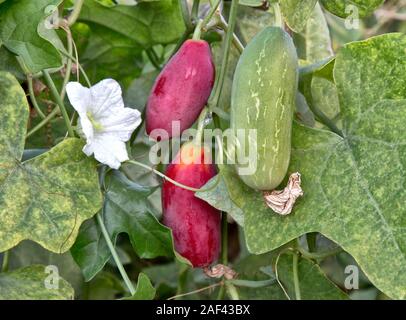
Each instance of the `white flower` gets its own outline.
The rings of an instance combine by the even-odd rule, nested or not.
[[[89,156],[93,154],[98,161],[114,169],[118,169],[122,162],[129,159],[126,148],[125,142],[129,140],[133,131],[141,124],[141,115],[139,111],[134,109],[124,107],[120,85],[114,79],[105,79],[90,88],[83,87],[79,82],[69,82],[66,87],[66,91],[71,104],[78,113],[80,118],[78,124],[79,129],[82,131],[87,142],[82,151]]]

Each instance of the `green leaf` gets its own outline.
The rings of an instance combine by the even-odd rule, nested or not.
[[[148,276],[143,273],[139,273],[138,280],[135,294],[128,298],[124,298],[123,300],[153,300],[155,296],[156,291],[154,287],[152,285],[148,277]]]
[[[82,151],[83,144],[81,140],[72,138],[65,140],[49,151],[37,157],[24,162],[19,161],[22,157],[28,116],[28,106],[24,92],[15,78],[9,73],[0,72],[0,108],[2,115],[0,121],[0,252],[7,250],[26,238],[39,243],[45,248],[54,252],[62,253],[70,248],[74,241],[82,221],[91,217],[100,208],[101,200],[95,163],[91,158],[85,156]]]
[[[314,63],[327,58],[333,55],[333,51],[332,49],[329,29],[323,12],[319,4],[317,2],[309,19],[307,21],[306,26],[302,34],[304,36],[306,44],[306,61],[310,63]]]
[[[262,271],[262,269],[271,265],[272,261],[272,256],[271,252],[266,254],[258,255],[250,255],[239,261],[233,266],[233,269],[238,272],[238,279],[249,279],[253,281],[265,281],[270,279],[271,275],[274,280],[274,274],[270,275]],[[242,287],[238,287],[238,292],[241,299],[272,300],[285,300],[286,297],[279,285],[276,282],[268,286],[256,288]]]
[[[108,183],[105,195],[105,201],[103,215],[104,222],[114,244],[118,235],[123,232],[128,234],[133,247],[135,251],[140,258],[149,259],[160,256],[173,257],[173,252],[172,235],[170,230],[158,222],[154,215],[150,212],[147,200],[148,196],[153,193],[156,187],[144,187],[130,181],[122,174],[117,171],[112,176]],[[88,221],[82,227],[76,242],[71,251],[75,260],[81,268],[87,282],[91,279],[100,271],[111,256],[110,252],[98,226],[94,221]]]
[[[135,76],[141,71],[139,65],[142,58],[141,54],[142,48],[129,38],[119,33],[101,25],[89,23],[91,32],[88,36],[88,43],[83,53],[81,53],[81,61],[84,65],[87,73],[94,84],[106,78],[113,78],[122,83],[124,87],[127,87]]]
[[[345,300],[349,297],[332,282],[328,279],[318,265],[307,259],[300,259],[298,265],[298,273],[301,296],[302,300]],[[287,252],[282,254],[278,260],[277,268],[279,280],[282,284],[286,292],[291,299],[295,300],[295,295],[293,277],[293,253]]]
[[[234,220],[242,227],[244,223],[244,219],[243,212],[231,199],[226,185],[220,172],[220,174],[214,177],[205,185],[204,189],[210,188],[210,190],[201,192],[197,192],[195,196],[207,202],[214,207],[222,211],[229,213]],[[216,185],[212,190],[211,188],[215,185]],[[221,181],[217,182],[219,178]]]
[[[46,266],[36,265],[30,266],[4,273],[0,273],[0,300],[62,300],[73,299],[74,293],[73,289],[70,284],[56,274],[49,271],[54,271],[52,270],[47,270]],[[58,285],[58,288],[46,287],[49,282],[53,285]]]
[[[62,0],[38,0],[34,1],[28,0],[22,0],[20,1],[7,1],[0,6],[0,46],[3,45],[15,54],[21,57],[29,71],[33,73],[37,73],[43,69],[60,67],[62,63],[60,54],[52,43],[39,34],[40,24],[44,24],[44,19],[50,14],[45,12],[48,6],[58,6]]]
[[[80,296],[83,285],[83,279],[80,268],[77,265],[69,252],[62,254],[56,254],[44,249],[39,245],[31,241],[22,241],[19,245],[10,250],[9,255],[9,269],[12,270],[31,265],[43,265],[45,266],[52,265],[58,268],[59,275],[71,284],[74,289],[76,296]]]
[[[26,78],[25,74],[22,71],[17,61],[16,56],[3,46],[2,48],[0,45],[0,70],[2,71],[6,71],[11,73],[17,78],[20,80],[25,80]]]
[[[130,85],[127,91],[125,96],[125,100],[126,106],[130,107],[135,108],[141,111],[144,109],[152,87],[159,72],[157,71],[152,71],[147,73],[143,73],[140,77],[134,80]]]
[[[352,7],[358,8],[358,13],[360,18],[364,17],[369,15],[385,1],[383,0],[320,0],[325,9],[338,16],[344,18],[348,17],[353,11]]]
[[[299,171],[302,175],[302,186],[305,194],[296,204],[291,216],[282,217],[267,208],[260,193],[245,189],[232,170],[222,171],[232,200],[244,211],[244,228],[249,251],[258,254],[273,250],[301,235],[310,232],[319,232],[338,244],[354,257],[372,283],[391,298],[402,299],[406,298],[406,261],[404,252],[406,244],[405,232],[406,224],[404,204],[406,200],[405,178],[403,172],[406,165],[406,137],[404,127],[406,115],[406,38],[403,34],[389,34],[349,44],[338,53],[334,67],[334,75],[339,97],[344,138],[331,132],[294,125],[291,162],[289,173]]]
[[[284,0],[280,2],[280,7],[283,15],[290,29],[296,32],[301,32],[306,25],[308,19],[312,13],[314,7],[318,0]]]
[[[110,8],[105,7],[92,0],[84,2],[79,19],[85,22],[90,22],[104,26],[130,39],[143,48],[146,49],[156,44],[165,44],[173,42],[180,38],[184,31],[185,27],[181,13],[179,4],[177,0],[164,0],[153,2],[144,2],[134,6],[117,6]]]

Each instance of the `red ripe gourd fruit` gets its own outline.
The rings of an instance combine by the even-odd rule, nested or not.
[[[168,181],[164,181],[162,189],[163,223],[167,226],[172,229],[174,240],[175,249],[180,255],[189,260],[194,267],[206,267],[213,263],[218,257],[220,251],[221,237],[221,218],[219,210],[215,209],[206,202],[196,197],[194,192],[177,186]],[[209,148],[201,146],[196,146],[192,141],[184,144],[179,152],[167,169],[165,174],[172,179],[185,185],[198,189],[207,183],[216,173],[215,165],[211,163],[205,164],[204,159],[210,159],[211,153]]]
[[[207,102],[214,84],[215,76],[215,71],[209,44],[203,40],[187,40],[173,57],[169,61],[158,76],[153,86],[148,99],[146,107],[146,133],[156,140],[155,134],[151,135],[151,132],[155,129],[164,129],[168,134],[168,139],[176,135],[180,135],[184,130],[190,128]],[[172,131],[172,121],[179,121],[180,127],[179,133],[174,134]],[[161,140],[166,139],[162,135]]]

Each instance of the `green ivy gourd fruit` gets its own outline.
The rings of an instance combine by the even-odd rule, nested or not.
[[[278,27],[268,27],[263,30],[247,45],[240,58],[235,71],[233,82],[231,104],[231,122],[230,126],[235,132],[243,130],[244,135],[236,134],[235,145],[237,153],[247,157],[250,153],[249,149],[256,145],[256,152],[252,153],[245,164],[237,155],[236,162],[236,169],[242,181],[252,188],[259,190],[273,190],[280,184],[286,175],[290,159],[292,122],[295,108],[295,101],[298,83],[298,60],[296,50],[291,38],[285,31]],[[250,129],[256,130],[255,139],[247,133]],[[240,173],[244,171],[248,173]]]

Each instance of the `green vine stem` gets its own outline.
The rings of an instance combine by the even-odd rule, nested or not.
[[[194,39],[196,40],[200,38],[200,35],[202,31],[210,21],[214,14],[217,10],[221,2],[221,0],[216,0],[216,1],[211,7],[209,11],[203,20],[199,21],[199,22],[196,27],[195,30],[193,38]]]
[[[27,81],[30,99],[31,102],[34,108],[40,117],[44,119],[46,117],[45,115],[40,108],[37,102],[33,88],[33,80],[32,75],[27,75]]]
[[[309,252],[313,252],[317,250],[317,232],[311,232],[306,234],[306,240]]]
[[[310,109],[314,114],[317,120],[319,121],[326,126],[332,131],[338,135],[342,137],[343,137],[343,134],[341,130],[336,126],[334,122],[330,119],[319,109],[312,103],[309,103],[309,107]]]
[[[225,267],[228,263],[228,228],[227,213],[222,211],[221,216],[221,264],[225,265]],[[230,295],[230,293],[227,286],[227,281],[226,283],[226,288],[225,287],[225,286],[221,286],[218,293],[217,300],[222,300],[224,297],[224,292],[227,288],[227,291]]]
[[[60,95],[62,102],[64,98],[66,93],[66,86],[70,79],[71,74],[72,70],[72,59],[68,58],[65,71],[65,75],[63,81],[62,88],[60,94]],[[72,56],[73,54],[73,40],[71,32],[69,28],[63,29],[65,30],[67,37],[67,46],[68,54]]]
[[[300,284],[298,270],[298,266],[299,256],[296,252],[293,256],[293,274],[294,288],[296,300],[301,300]]]
[[[75,2],[73,11],[72,11],[67,20],[68,21],[68,25],[70,26],[74,24],[78,18],[84,2],[84,0],[76,0]]]
[[[135,160],[129,160],[124,163],[130,163],[141,167],[149,170],[156,174],[167,181],[170,182],[176,186],[177,186],[186,190],[194,192],[207,192],[215,188],[218,184],[220,180],[220,177],[216,178],[216,182],[211,187],[207,188],[201,188],[199,189],[184,185],[168,177],[159,171],[147,165],[142,163]]]
[[[231,4],[228,29],[226,33],[223,53],[223,57],[221,65],[220,74],[216,82],[215,88],[212,95],[209,100],[209,106],[210,112],[212,107],[217,107],[218,102],[221,94],[224,82],[229,60],[230,48],[232,43],[237,14],[238,6],[238,0],[232,0]]]
[[[341,247],[337,247],[333,249],[327,251],[327,250],[323,252],[311,252],[307,251],[301,247],[299,246],[298,245],[297,249],[303,257],[314,260],[322,260],[331,256],[333,256],[342,252],[343,252],[343,249]]]
[[[125,283],[131,294],[132,295],[134,295],[136,291],[123,266],[117,253],[108,233],[103,221],[101,214],[97,214],[96,217],[98,223],[101,229],[103,236],[106,241],[113,258]]]
[[[157,57],[155,50],[154,52],[153,48],[150,48],[145,50],[146,53],[148,58],[152,64],[158,71],[162,69],[160,65],[158,55]]]
[[[200,40],[201,32],[202,30],[203,20],[199,20],[197,24],[194,32],[193,35],[192,39],[195,40]]]
[[[26,138],[28,138],[31,136],[43,127],[58,114],[59,114],[59,110],[60,111],[58,107],[55,107],[52,111],[52,112],[47,115],[49,116],[47,116],[33,128],[27,133]]]
[[[68,53],[63,51],[64,50],[59,50],[60,53],[65,56],[71,59],[75,62],[83,76],[84,76],[86,82],[89,88],[90,86],[91,88],[91,83],[86,73],[81,65],[77,59]]]
[[[205,126],[205,121],[208,114],[208,110],[207,107],[204,107],[204,108],[201,112],[198,118],[198,123],[196,137],[195,136],[195,141],[197,144],[201,144],[203,135],[203,131]]]
[[[200,0],[194,0],[193,3],[191,12],[191,16],[192,20],[196,20],[198,16],[199,7],[200,3]]]
[[[4,252],[3,253],[3,259],[2,263],[1,272],[7,272],[8,270],[9,261],[9,257],[10,251],[8,250]]]
[[[234,32],[232,42],[237,49],[241,55],[244,49],[244,46],[238,37]],[[226,33],[228,30],[228,24],[225,19],[221,14],[220,16],[220,20],[219,27],[225,31]]]
[[[71,138],[75,136],[74,131],[71,125],[69,117],[63,102],[60,96],[52,79],[47,70],[43,70],[43,74],[46,82],[51,91],[51,93],[56,102],[60,109],[62,115],[64,119],[66,126],[67,126],[68,134]]]

